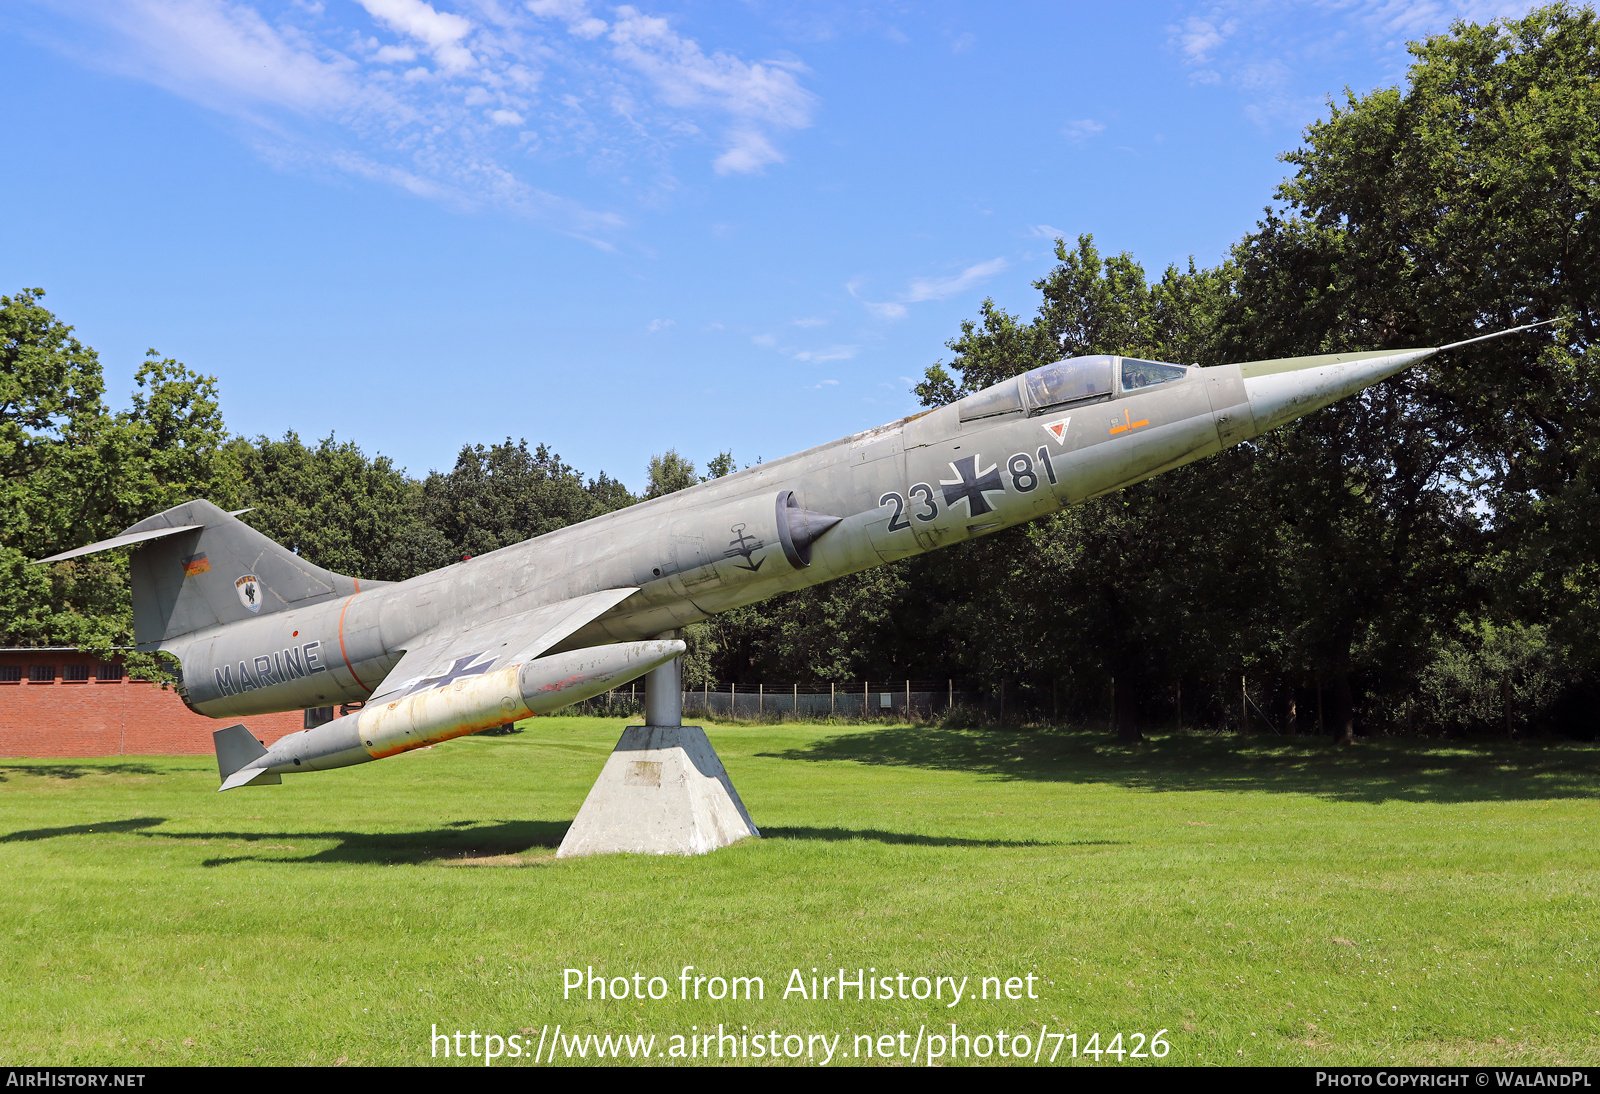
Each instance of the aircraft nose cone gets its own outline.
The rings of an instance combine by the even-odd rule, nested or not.
[[[1439,351],[1433,348],[1326,355],[1247,363],[1240,367],[1257,435],[1326,406],[1390,376]]]

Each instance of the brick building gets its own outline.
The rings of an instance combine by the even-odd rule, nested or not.
[[[169,755],[212,754],[212,732],[240,721],[268,746],[286,734],[304,728],[304,714],[299,711],[219,721],[190,712],[176,692],[153,683],[128,679],[119,658],[106,662],[72,648],[0,649],[0,757],[69,757],[123,755]]]

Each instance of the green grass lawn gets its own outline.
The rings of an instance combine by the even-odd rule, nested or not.
[[[465,739],[375,764],[217,795],[213,761],[171,757],[0,761],[0,909],[4,932],[0,1062],[16,1064],[429,1063],[431,1029],[508,1033],[655,1033],[658,1057],[673,1036],[723,1027],[745,1036],[840,1034],[835,1062],[849,1062],[856,1036],[929,1033],[1076,1033],[1078,1048],[1167,1030],[1168,1064],[1600,1063],[1596,830],[1600,817],[1600,747],[1367,743],[1339,752],[1320,742],[1168,735],[1131,749],[1093,733],[792,725],[707,727],[764,836],[702,858],[552,856],[624,723],[594,718],[543,718],[511,737]],[[964,1001],[784,999],[790,972],[841,968],[970,979]],[[591,967],[607,976],[662,976],[672,991],[665,1001],[563,999],[562,969]],[[763,976],[765,1000],[677,1000],[683,965],[704,976]],[[976,1000],[982,977],[1031,976],[1039,999]]]

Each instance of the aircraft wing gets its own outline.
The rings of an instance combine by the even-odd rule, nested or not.
[[[402,658],[378,686],[369,704],[386,702],[534,658],[638,590],[631,587],[597,592],[507,615],[475,620],[466,626],[422,635],[410,644]]]

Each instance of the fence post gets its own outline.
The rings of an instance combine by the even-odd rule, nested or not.
[[[868,716],[869,710],[869,695],[870,689],[869,684],[870,680],[864,680],[863,685],[863,703],[862,718],[864,722]]]
[[[798,684],[796,682],[793,687],[792,714],[797,721],[798,719]]]
[[[830,718],[834,717],[836,713],[836,684],[830,681]]]
[[[758,684],[758,717],[764,716],[764,684]]]
[[[730,720],[734,719],[736,712],[736,684],[730,681]]]
[[[947,701],[947,710],[953,708],[953,678],[947,678],[947,686],[948,690]]]
[[[909,678],[906,682],[905,689],[906,703],[905,701],[906,715],[908,721],[911,716],[911,688]]]
[[[1242,673],[1241,678],[1241,721],[1240,732],[1244,733],[1248,732],[1247,696],[1247,688],[1246,677]]]

